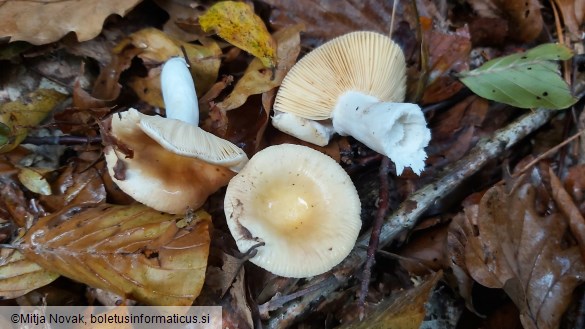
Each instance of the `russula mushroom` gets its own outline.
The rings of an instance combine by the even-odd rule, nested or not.
[[[430,133],[420,107],[415,104],[403,103],[406,90],[406,65],[402,50],[387,36],[373,32],[360,31],[350,33],[336,38],[313,50],[294,65],[284,79],[276,96],[274,107],[273,125],[280,130],[308,142],[323,146],[327,144],[334,132],[346,136],[352,136],[377,152],[386,155],[395,163],[397,174],[402,173],[404,167],[411,167],[414,172],[418,174],[424,170],[425,148],[430,140]]]
[[[116,141],[104,149],[109,173],[116,184],[125,192],[138,201],[157,210],[172,213],[185,212],[188,208],[197,209],[204,203],[208,196],[226,184],[248,160],[246,154],[239,148],[230,142],[209,133],[198,127],[199,110],[193,81],[183,58],[172,58],[162,67],[161,82],[167,117],[145,115],[132,108],[127,111],[114,115],[110,118],[108,135]]]
[[[240,251],[244,252],[260,242],[264,242],[250,262],[277,275],[288,277],[308,277],[324,273],[342,261],[350,252],[355,244],[361,225],[360,215],[361,207],[357,192],[349,176],[336,161],[324,154],[305,146],[285,144],[269,147],[255,154],[241,172],[229,182],[224,201],[224,208],[228,226]]]

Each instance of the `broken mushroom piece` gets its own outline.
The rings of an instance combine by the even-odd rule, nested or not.
[[[260,242],[264,242],[251,262],[277,275],[288,277],[308,277],[324,273],[338,264],[349,254],[356,242],[361,225],[360,215],[361,207],[357,192],[350,178],[340,165],[330,157],[308,147],[289,144],[284,144],[269,147],[257,153],[240,173],[229,182],[224,202],[224,207],[227,223],[240,251],[245,252]]]
[[[414,172],[418,174],[424,170],[426,155],[424,149],[430,141],[430,133],[423,114],[419,106],[415,104],[403,103],[406,89],[406,65],[402,50],[388,37],[378,33],[361,31],[347,34],[336,38],[315,49],[295,64],[284,79],[275,99],[273,125],[280,130],[308,142],[323,146],[328,143],[333,131],[341,135],[354,137],[372,149],[387,156],[395,163],[398,174],[402,173],[404,167],[411,167]],[[290,116],[298,116],[300,120],[294,120]]]
[[[161,84],[166,107],[167,118],[145,115],[133,109],[112,116],[107,123],[108,130],[105,134],[116,142],[105,147],[105,155],[109,173],[116,184],[125,192],[138,201],[157,210],[175,214],[201,207],[209,195],[226,185],[236,172],[244,166],[248,159],[242,150],[230,142],[207,132],[198,127],[199,111],[193,82],[184,60],[179,58],[172,58],[163,67]]]

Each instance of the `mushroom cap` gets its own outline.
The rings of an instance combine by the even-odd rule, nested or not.
[[[406,65],[403,53],[400,47],[387,36],[376,32],[358,31],[340,36],[329,41],[312,51],[296,63],[287,74],[282,83],[275,99],[274,110],[294,114],[307,119],[316,120],[323,120],[331,118],[331,114],[335,108],[339,97],[348,91],[357,91],[376,98],[385,102],[402,102],[405,96],[406,88]]]
[[[245,252],[260,241],[265,243],[251,260],[255,264],[277,275],[288,277],[307,277],[324,273],[339,263],[349,254],[356,242],[361,226],[360,212],[361,206],[357,192],[350,178],[337,162],[330,157],[308,147],[288,143],[269,147],[257,153],[237,176],[230,181],[224,201],[224,207],[227,223],[240,251]]]
[[[149,117],[133,109],[129,110],[112,116],[110,133],[117,141],[133,151],[133,157],[129,158],[113,145],[108,145],[105,149],[105,156],[109,173],[116,184],[126,193],[138,201],[157,210],[175,214],[185,212],[188,208],[196,209],[202,206],[208,196],[226,184],[236,174],[226,167],[212,164],[197,158],[183,156],[170,152],[144,132],[141,126],[141,121]]]

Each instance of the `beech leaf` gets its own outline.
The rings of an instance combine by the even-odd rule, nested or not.
[[[574,55],[568,47],[556,44],[544,44],[524,52],[498,58],[489,61],[477,69],[459,74],[461,81],[475,93],[482,97],[521,108],[533,108],[564,109],[575,103],[577,99],[571,95],[568,84],[560,77],[557,63],[551,61],[570,59]]]
[[[274,67],[276,63],[276,50],[275,42],[269,33],[261,18],[255,14],[251,6],[244,2],[226,1],[221,1],[209,8],[207,12],[199,17],[199,22],[202,29],[206,32],[213,30],[222,38],[237,47],[247,52],[260,59],[265,67]]]
[[[0,107],[0,142],[4,141],[4,143],[0,143],[0,153],[11,151],[23,141],[27,134],[29,127],[38,125],[48,114],[57,105],[67,96],[51,89],[39,89],[18,100],[2,104]]]
[[[162,213],[137,203],[130,206],[102,205],[94,207],[82,206],[71,206],[49,216],[41,218],[26,234],[16,246],[27,258],[62,275],[84,283],[146,304],[174,306],[190,306],[199,294],[204,281],[210,242],[209,234],[210,216],[202,210],[186,217]]]
[[[37,288],[39,288],[50,283],[59,277],[59,274],[45,269],[29,259],[26,259],[24,255],[13,249],[0,249],[0,299],[12,299],[23,295]]]
[[[468,223],[477,221],[477,234],[467,236],[468,241],[465,251],[465,259],[468,270],[472,278],[482,285],[493,288],[503,288],[519,309],[522,323],[525,328],[558,328],[561,317],[569,304],[574,290],[583,280],[585,267],[578,248],[574,247],[565,248],[562,241],[567,227],[566,221],[561,214],[555,213],[542,218],[535,209],[535,188],[529,184],[523,184],[514,189],[511,193],[507,193],[504,186],[497,185],[489,189],[481,199],[477,213],[466,212]]]
[[[104,20],[111,14],[125,15],[142,0],[94,0],[88,1],[66,0],[54,1],[46,0],[44,1],[0,1],[0,37],[11,37],[11,41],[23,40],[38,45],[50,43],[58,40],[69,32],[75,32],[79,41],[85,41],[96,37],[101,31]]]

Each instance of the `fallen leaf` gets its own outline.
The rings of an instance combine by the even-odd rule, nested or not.
[[[271,68],[276,66],[276,48],[275,41],[269,33],[261,18],[255,14],[252,7],[248,4],[243,2],[227,1],[221,1],[210,7],[207,12],[199,17],[199,22],[203,31],[207,32],[214,30],[216,34],[233,45],[251,54],[259,59],[265,67]]]
[[[534,40],[540,33],[543,27],[543,21],[540,9],[541,5],[538,0],[466,0],[481,17],[496,18],[500,17],[509,20],[509,26],[514,27],[508,37],[521,42],[529,42]]]
[[[20,181],[26,188],[32,192],[42,195],[51,195],[52,193],[51,188],[45,177],[43,175],[52,170],[45,170],[38,168],[29,168],[25,167],[21,168],[18,174],[18,177]]]
[[[0,251],[0,299],[12,299],[24,295],[33,290],[46,285],[58,278],[60,274],[46,270],[32,261],[26,258],[19,252],[13,249],[8,249],[2,248]]]
[[[139,204],[127,206],[101,205],[97,206],[71,206],[49,216],[41,218],[15,246],[29,259],[64,276],[147,304],[187,306],[191,305],[200,292],[204,280],[210,241],[209,234],[210,216],[203,211],[196,212],[190,222],[180,216],[165,214]]]
[[[45,195],[40,197],[41,204],[50,212],[54,212],[62,209],[70,205],[95,204],[104,203],[106,200],[106,192],[103,180],[100,172],[94,167],[86,168],[75,162],[70,162],[69,165],[63,168],[59,176],[52,184],[51,190],[55,192],[51,195]]]
[[[518,53],[494,59],[489,61],[477,69],[459,74],[461,81],[475,93],[485,98],[508,104],[520,108],[534,108],[541,107],[551,109],[563,109],[575,103],[577,99],[571,95],[568,84],[560,77],[557,63],[551,61],[570,59],[573,55],[572,51],[565,46],[554,44],[542,44],[523,53]]]
[[[581,31],[580,27],[583,23],[585,18],[585,4],[583,1],[575,0],[554,0],[554,3],[556,3],[561,13],[564,25],[568,30],[571,34],[573,40],[580,40]]]
[[[65,0],[53,1],[47,0],[45,1],[1,1],[0,6],[0,37],[10,37],[10,41],[22,40],[37,45],[50,43],[58,40],[70,32],[75,32],[79,41],[85,41],[94,38],[100,33],[104,21],[110,14],[117,14],[123,16],[142,0],[95,0],[91,1]]]
[[[395,293],[391,297],[377,305],[373,310],[365,315],[364,320],[357,319],[348,323],[342,325],[336,328],[342,329],[383,328],[420,329],[427,312],[426,305],[439,281],[443,277],[442,270],[431,275],[421,284],[410,289]]]
[[[543,217],[535,211],[535,188],[531,185],[517,181],[512,192],[508,193],[503,185],[497,185],[489,189],[480,200],[477,215],[466,219],[477,222],[476,226],[470,223],[476,233],[467,236],[468,240],[465,251],[465,259],[468,271],[478,283],[491,288],[503,288],[519,309],[524,328],[557,328],[563,314],[570,302],[573,291],[582,281],[585,266],[577,247],[563,248],[563,236],[567,225],[560,214],[556,213]]]
[[[463,27],[453,32],[442,32],[435,30],[428,31],[425,38],[428,42],[429,56],[429,76],[422,100],[422,104],[435,103],[448,99],[462,89],[463,85],[453,77],[453,73],[459,73],[469,69],[468,61],[470,56],[471,46],[470,35],[467,27]]]
[[[207,7],[201,1],[183,0],[155,0],[154,2],[168,13],[170,17],[163,27],[163,31],[172,37],[189,42],[197,40],[204,34],[199,27],[198,31],[195,27],[198,25],[198,17],[206,11]],[[188,26],[191,29],[184,28]]]
[[[423,275],[428,274],[430,270],[435,271],[447,268],[447,261],[445,252],[445,248],[447,237],[448,227],[444,225],[437,227],[433,227],[417,233],[408,243],[396,253],[401,256],[399,260],[401,266],[407,270],[411,275]]]
[[[260,59],[253,60],[247,68],[243,75],[236,84],[233,90],[223,101],[216,104],[221,110],[228,111],[242,106],[250,95],[259,94],[266,92],[280,85],[286,74],[295,63],[300,51],[300,32],[304,29],[300,23],[277,31],[272,37],[276,40],[277,48],[276,52],[277,60],[276,70],[274,71],[267,69]]]
[[[327,0],[314,1],[310,0],[299,0],[295,1],[281,0],[263,0],[272,7],[270,20],[272,27],[277,30],[290,25],[302,23],[307,28],[303,36],[312,48],[328,40],[346,33],[358,30],[365,30],[386,33],[390,30],[393,3],[388,1],[368,0],[351,0],[347,1]],[[401,17],[400,12],[395,17]]]
[[[578,243],[583,259],[585,259],[585,219],[566,190],[564,188],[560,180],[549,166],[549,174],[552,192],[552,196],[555,201],[568,220],[568,223],[572,233]]]
[[[4,139],[0,138],[0,141],[4,140],[4,144],[0,144],[0,153],[11,151],[22,142],[26,136],[29,128],[37,125],[67,96],[51,89],[39,89],[31,93],[16,101],[5,103],[0,106],[0,135]]]

